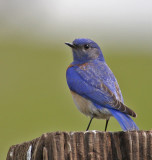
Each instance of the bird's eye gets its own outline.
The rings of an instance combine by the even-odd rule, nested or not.
[[[90,48],[91,47],[87,44],[85,44],[84,46],[84,50],[85,48],[86,50]]]

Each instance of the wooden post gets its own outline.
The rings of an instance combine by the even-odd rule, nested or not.
[[[10,147],[7,157],[7,160],[152,160],[152,131],[146,131],[114,132],[107,132],[91,131],[86,132],[56,132],[48,133],[44,134],[40,137],[31,141],[16,145]]]

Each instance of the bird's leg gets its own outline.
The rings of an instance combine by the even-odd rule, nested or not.
[[[92,116],[87,127],[86,131],[88,131],[89,128],[92,121],[94,117]]]
[[[110,119],[106,119],[105,132],[106,132],[109,120]]]

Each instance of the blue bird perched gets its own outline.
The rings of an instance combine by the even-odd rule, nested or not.
[[[101,50],[99,46],[93,41],[89,39],[76,39],[71,43],[64,43],[72,48],[73,56],[73,61],[68,68],[66,74],[67,82],[71,92],[74,101],[79,111],[86,115],[90,117],[90,120],[86,130],[88,130],[93,119],[93,118],[102,119],[106,119],[105,131],[106,131],[109,120],[111,116],[115,117],[124,131],[129,130],[138,130],[138,128],[134,122],[129,116],[136,117],[136,113],[125,105],[123,99],[118,83],[114,75],[106,63]]]

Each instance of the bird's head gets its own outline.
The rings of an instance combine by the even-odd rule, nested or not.
[[[95,42],[89,39],[83,39],[85,38],[81,39],[83,38],[79,39],[75,39],[72,43],[64,43],[67,45],[72,48],[73,55],[74,61],[78,63],[82,63],[90,61],[97,59],[98,59],[102,61],[104,61],[104,58],[100,48]]]

